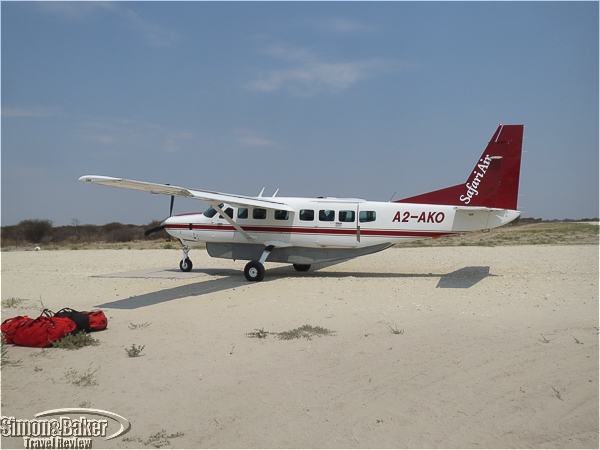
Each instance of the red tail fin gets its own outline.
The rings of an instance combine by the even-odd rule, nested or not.
[[[396,201],[402,203],[415,203],[486,207],[516,210],[517,204],[523,133],[524,125],[500,125],[465,183],[435,191]]]

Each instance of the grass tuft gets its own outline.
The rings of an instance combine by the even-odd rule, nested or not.
[[[132,437],[122,438],[122,442],[131,442],[140,443],[146,446],[152,446],[155,448],[160,448],[171,445],[170,439],[173,439],[179,437],[184,436],[184,432],[179,432],[168,434],[165,429],[152,435],[145,441],[138,437]]]
[[[276,333],[280,340],[289,340],[303,338],[311,340],[313,336],[318,336],[318,337],[331,335],[335,332],[319,326],[314,327],[310,325],[304,325],[295,329],[282,332]]]
[[[0,339],[0,346],[1,352],[0,367],[9,366],[15,367],[19,366],[22,360],[21,359],[14,361],[8,357],[8,349],[7,344],[3,335],[2,335]]]
[[[95,378],[96,371],[98,373],[99,367],[92,371],[91,367],[83,374],[80,376],[76,370],[72,369],[66,372],[64,376],[67,381],[72,384],[83,387],[95,386],[99,384]]]
[[[12,297],[4,300],[2,300],[1,304],[2,308],[15,308],[25,301],[24,299]]]
[[[256,329],[252,332],[246,334],[247,337],[254,338],[263,339],[267,337],[270,333],[269,331],[265,331],[264,328],[260,328],[262,329]]]
[[[61,348],[71,350],[76,350],[88,346],[98,346],[101,342],[97,339],[96,339],[89,334],[84,332],[78,332],[80,333],[68,335],[52,344],[52,347],[57,348]]]
[[[404,329],[398,329],[396,324],[395,328],[390,326],[387,328],[389,329],[391,333],[396,334],[404,334]]]
[[[145,345],[137,346],[133,343],[130,348],[126,348],[125,350],[128,357],[137,357],[142,356],[141,352],[145,349]]]
[[[133,330],[137,329],[141,329],[146,328],[151,325],[151,323],[145,322],[141,324],[136,324],[130,323],[128,326],[129,329]]]

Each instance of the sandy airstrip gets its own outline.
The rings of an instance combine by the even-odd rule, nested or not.
[[[598,245],[554,246],[419,248],[395,249],[299,274],[290,267],[268,264],[265,282],[248,284],[241,273],[245,262],[211,259],[201,250],[190,252],[195,271],[183,275],[178,269],[180,250],[103,250],[2,252],[2,297],[27,299],[18,308],[2,309],[2,318],[39,314],[41,300],[46,308],[103,309],[109,318],[109,329],[95,334],[101,345],[74,350],[9,347],[8,357],[21,363],[2,367],[2,415],[25,419],[45,410],[85,405],[119,414],[129,420],[133,428],[122,438],[93,441],[94,448],[152,448],[150,436],[161,431],[184,434],[170,440],[170,448],[599,448]],[[271,335],[262,340],[246,336],[257,328],[279,333],[307,324],[334,330],[335,335],[285,341]],[[93,372],[94,386],[82,387],[68,383],[67,371]],[[23,438],[2,438],[2,448],[23,448]],[[133,344],[145,346],[141,357],[129,358],[124,350]]]

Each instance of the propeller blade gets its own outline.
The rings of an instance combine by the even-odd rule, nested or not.
[[[154,233],[164,230],[165,226],[164,224],[146,231],[145,232],[144,234],[146,237]]]
[[[165,229],[165,223],[166,219],[162,222],[160,226],[151,229],[146,231],[145,232],[144,234],[146,237],[157,232],[159,232]],[[169,216],[167,217],[171,217],[173,212],[174,202],[174,198],[175,198],[172,194],[170,201],[170,207]],[[165,185],[169,186],[169,183]]]

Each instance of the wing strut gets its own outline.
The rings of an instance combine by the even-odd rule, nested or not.
[[[223,211],[217,203],[208,202],[221,216],[222,217],[226,219],[229,224],[230,224],[239,232],[249,241],[252,241],[256,239],[252,237],[246,232],[246,231],[242,229],[240,225],[238,224]]]

